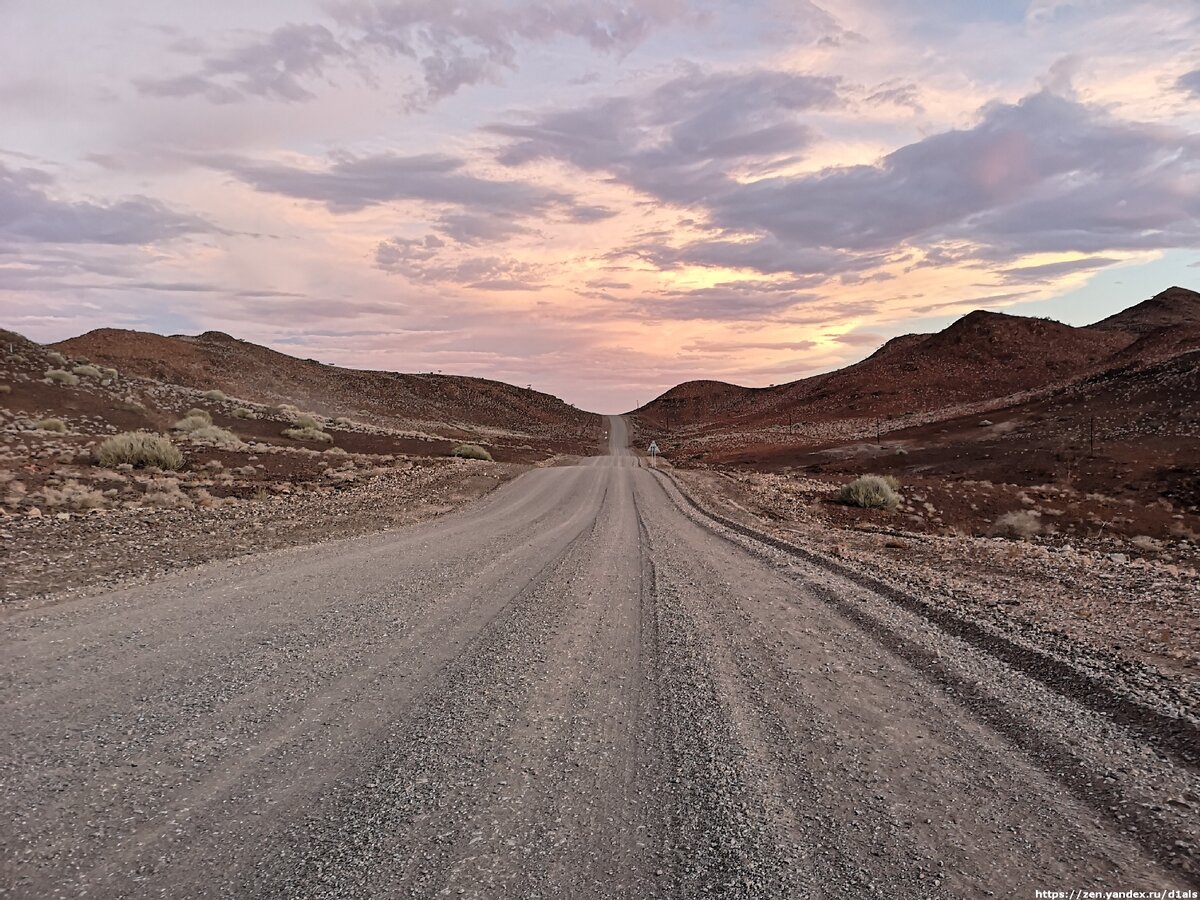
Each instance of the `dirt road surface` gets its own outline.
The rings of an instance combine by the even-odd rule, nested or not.
[[[610,419],[610,455],[528,473],[477,503],[431,522],[383,534],[209,565],[143,585],[0,619],[0,897],[119,897],[854,898],[1035,897],[1035,890],[1196,888],[1200,776],[1187,747],[1107,715],[1037,671],[990,654],[857,581],[731,532],[687,504],[672,480],[626,449],[625,422]]]

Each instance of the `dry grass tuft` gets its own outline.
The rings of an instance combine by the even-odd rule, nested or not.
[[[456,447],[451,451],[451,455],[455,457],[487,461],[492,461],[493,458],[489,451],[479,445],[471,444],[463,444]]]
[[[45,431],[60,433],[65,433],[67,429],[66,425],[62,419],[53,417],[40,420],[36,423],[38,428]]]
[[[239,407],[234,410],[232,414],[235,418],[249,420],[259,418],[259,415],[252,409],[244,407]]]
[[[73,480],[69,480],[60,487],[46,487],[41,491],[44,504],[51,508],[67,508],[77,510],[101,508],[105,503],[105,497],[102,491],[88,487]]]
[[[193,441],[209,444],[222,449],[234,450],[244,447],[244,443],[237,435],[230,431],[214,425],[208,424],[192,430],[188,433],[188,438]]]
[[[1039,512],[1032,510],[1024,509],[1011,511],[1000,516],[993,524],[989,530],[989,535],[1022,540],[1028,540],[1043,531]]]
[[[139,468],[155,467],[165,470],[176,470],[183,464],[183,454],[169,439],[161,435],[144,432],[126,432],[106,439],[97,450],[97,458],[102,465],[111,468],[124,464]]]
[[[211,415],[206,411],[198,408],[194,408],[188,411],[186,415],[172,426],[173,430],[189,434],[203,428],[212,427],[212,420]]]
[[[216,389],[212,389],[202,393],[202,396],[206,399],[217,402],[226,400],[227,396],[223,391]]]
[[[45,378],[51,382],[63,385],[74,386],[80,384],[80,378],[72,373],[62,369],[50,369],[45,372]]]
[[[327,443],[333,440],[332,436],[316,427],[300,426],[298,423],[297,427],[288,428],[283,431],[283,435],[297,441],[318,442]]]
[[[901,498],[898,493],[899,483],[897,479],[891,476],[864,475],[841,488],[837,496],[838,501],[847,505],[863,508],[877,508],[893,510],[898,506]]]
[[[98,378],[102,376],[101,370],[95,366],[88,364],[76,365],[72,370],[73,374],[81,377]]]

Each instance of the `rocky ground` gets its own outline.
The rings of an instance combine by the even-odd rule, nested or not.
[[[928,518],[938,516],[927,487],[901,485],[902,506],[895,511],[850,509],[834,501],[840,481],[740,471],[674,470],[673,474],[700,500],[725,516],[856,565],[893,584],[926,589],[923,593],[1003,627],[1041,637],[1061,638],[1162,671],[1200,697],[1200,546],[1195,533],[1183,532],[1169,541],[1133,541],[1112,533],[1077,539],[1050,532],[1021,536],[974,536],[949,529],[926,527]]]
[[[271,405],[125,373],[60,353],[5,331],[0,351],[0,605],[20,609],[217,559],[379,531],[439,515],[481,495],[532,466],[545,465],[590,448],[568,429],[531,422],[532,432],[510,427],[419,422],[383,423],[354,416],[313,414],[287,403]],[[102,446],[114,436],[132,433],[156,435],[179,457],[171,462],[129,464],[103,460]],[[457,458],[451,454],[466,442],[481,447],[494,461]]]

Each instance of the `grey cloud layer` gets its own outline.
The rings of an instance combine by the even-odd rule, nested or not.
[[[253,96],[286,101],[304,101],[315,96],[302,85],[305,80],[321,77],[332,63],[347,56],[348,52],[325,26],[288,24],[280,27],[261,39],[204,59],[196,70],[179,76],[139,79],[134,83],[143,94],[162,97],[177,97],[200,95],[215,103],[235,102]]]
[[[444,154],[402,156],[387,153],[357,157],[346,155],[336,157],[325,169],[315,170],[279,163],[258,161],[239,157],[206,157],[200,161],[227,173],[257,190],[323,203],[331,212],[345,213],[384,203],[398,201],[419,201],[467,207],[476,214],[475,231],[483,227],[480,214],[534,215],[557,207],[570,208],[573,200],[569,195],[524,181],[501,181],[485,179],[465,172],[465,160]]]
[[[762,73],[675,82],[641,97],[604,99],[581,109],[540,114],[528,124],[490,126],[511,140],[497,158],[513,167],[534,159],[554,158],[588,171],[600,171],[661,201],[705,210],[710,227],[742,239],[701,241],[683,247],[643,246],[646,258],[713,266],[736,265],[766,273],[853,270],[853,259],[965,241],[978,257],[1002,262],[1038,250],[1094,252],[1200,246],[1200,136],[1125,120],[1049,92],[1036,93],[1015,104],[992,104],[973,128],[938,134],[901,148],[874,164],[831,168],[814,174],[772,176],[738,182],[724,173],[753,154],[800,154],[811,137],[800,116],[805,110],[834,102],[835,86],[802,76]]]
[[[690,16],[685,0],[642,0],[635,4],[610,0],[536,0],[516,3],[433,0],[344,0],[329,5],[338,34],[321,24],[287,24],[253,40],[203,57],[192,70],[175,76],[141,78],[134,82],[143,94],[164,97],[201,96],[214,103],[236,102],[252,97],[295,102],[314,98],[308,86],[340,63],[366,71],[368,52],[411,59],[420,66],[422,87],[407,98],[413,106],[450,96],[466,86],[497,78],[505,70],[516,70],[519,43],[543,43],[562,37],[578,38],[599,52],[628,52],[643,41],[655,29]],[[192,45],[184,41],[183,52],[194,53]]]
[[[0,241],[72,244],[147,244],[164,242],[187,234],[216,231],[214,227],[198,217],[174,212],[159,201],[139,195],[109,202],[59,199],[52,194],[54,179],[45,172],[31,168],[11,169],[0,162]]]
[[[582,108],[531,116],[525,124],[499,123],[488,126],[488,130],[511,140],[497,158],[511,167],[540,159],[558,159],[588,171],[607,171],[628,185],[672,203],[697,204],[713,193],[731,189],[730,169],[735,163],[803,152],[815,134],[798,116],[802,111],[832,107],[839,102],[837,79],[760,70],[748,72],[707,74],[695,71],[674,79],[643,95],[602,99]]]

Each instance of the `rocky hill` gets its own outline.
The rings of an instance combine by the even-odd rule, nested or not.
[[[1181,288],[1173,288],[1092,326],[1074,327],[1050,320],[979,311],[968,314],[936,334],[912,334],[894,338],[865,360],[840,370],[769,388],[755,389],[711,381],[689,382],[672,389],[634,413],[642,427],[671,431],[690,428],[706,431],[735,431],[800,423],[860,419],[890,419],[991,400],[1066,383],[1114,367],[1161,360],[1200,346],[1200,294]]]
[[[581,411],[550,395],[492,380],[449,375],[409,374],[345,368],[297,358],[218,332],[166,337],[150,333],[113,329],[100,329],[53,345],[53,349],[70,356],[83,357],[128,374],[202,390],[219,389],[228,395],[267,404],[290,403],[324,415],[357,415],[382,423],[422,428],[431,425],[498,428],[538,436],[569,438],[593,433],[600,422],[596,416]]]

